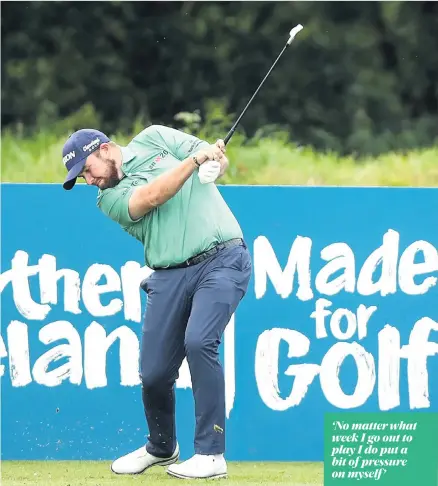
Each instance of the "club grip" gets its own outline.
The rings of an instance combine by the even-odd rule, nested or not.
[[[230,130],[224,139],[224,144],[227,145],[227,144],[231,138],[234,133],[236,129],[235,127],[231,128]]]

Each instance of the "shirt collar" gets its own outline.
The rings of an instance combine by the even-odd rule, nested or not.
[[[122,154],[122,164],[121,169],[125,174],[125,170],[124,165],[131,161],[131,160],[135,158],[135,154],[131,148],[127,147],[119,146],[120,149]]]

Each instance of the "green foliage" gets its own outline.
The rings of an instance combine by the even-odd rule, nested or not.
[[[244,107],[282,47],[292,26],[301,22],[305,27],[277,65],[242,121],[239,133],[256,141],[268,135],[290,140],[297,144],[357,156],[376,155],[389,151],[405,151],[438,144],[438,2],[214,2],[37,2],[5,2],[2,7],[2,125],[30,136],[33,132],[50,131],[60,135],[85,125],[97,127],[108,133],[131,133],[134,120],[139,126],[153,123],[174,124],[206,135],[227,133],[239,111]]]
[[[289,134],[281,130],[281,127],[272,126],[258,132],[256,137],[248,138],[242,130],[238,130],[227,147],[227,155],[230,161],[229,169],[220,181],[221,184],[286,185],[414,186],[438,186],[438,149],[423,149],[406,153],[396,152],[376,157],[362,157],[359,162],[354,156],[341,156],[332,151],[317,152],[309,146],[299,146],[289,140]],[[2,170],[1,177],[3,182],[62,182],[65,177],[65,169],[61,160],[62,147],[68,132],[75,127],[77,120],[87,116],[93,117],[93,110],[85,110],[63,122],[61,131],[64,135],[55,134],[52,130],[40,130],[31,137],[8,130],[2,134]],[[204,122],[197,113],[180,113],[176,117],[185,130],[213,143],[218,138],[224,138],[224,126],[229,120],[229,116],[224,113],[217,102],[209,104],[211,117]],[[120,145],[128,144],[130,139],[144,128],[141,119],[137,119],[128,134],[120,132],[111,134],[111,138]]]

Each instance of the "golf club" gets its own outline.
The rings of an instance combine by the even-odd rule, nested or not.
[[[225,146],[229,142],[243,116],[265,81],[271,72],[286,49],[292,42],[298,32],[300,32],[303,28],[302,24],[298,24],[290,31],[289,38],[282,50],[273,64],[264,78],[251,98],[234,124],[226,136],[224,140]]]

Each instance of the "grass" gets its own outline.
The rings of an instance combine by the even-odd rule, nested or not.
[[[231,164],[228,171],[221,180],[220,184],[285,185],[393,186],[438,187],[438,147],[402,153],[391,153],[374,158],[370,157],[358,161],[351,157],[342,157],[332,153],[318,153],[309,148],[301,148],[276,138],[268,138],[246,143],[236,134],[226,151]],[[5,131],[2,135],[2,157],[1,178],[3,182],[59,183],[65,178],[65,170],[61,161],[61,155],[64,138],[47,132],[36,133],[32,138],[23,138]],[[115,134],[113,139],[122,146],[130,140],[126,135]]]
[[[182,484],[187,486],[194,485],[201,486],[205,484],[212,484],[212,480],[181,480],[169,476],[163,467],[153,468],[141,475],[135,476],[119,476],[111,473],[108,462],[60,461],[55,462],[47,461],[3,461],[1,466],[2,478],[2,486],[107,486],[111,485],[124,486],[144,485],[148,484],[161,486]],[[219,480],[213,481],[214,485],[235,486],[257,486],[261,485],[276,486],[323,486],[323,463],[264,463],[229,463],[228,470],[229,476],[227,480]]]

